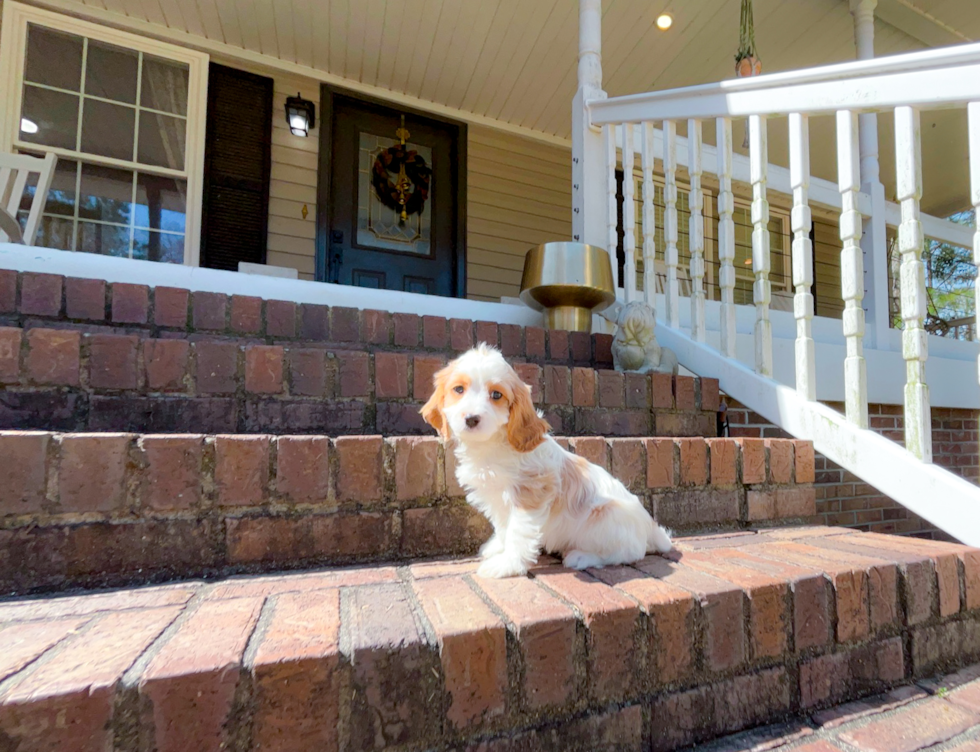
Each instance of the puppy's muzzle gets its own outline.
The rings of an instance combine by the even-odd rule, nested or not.
[[[476,415],[470,415],[465,418],[465,423],[468,428],[474,428],[478,425],[480,421],[480,417]]]

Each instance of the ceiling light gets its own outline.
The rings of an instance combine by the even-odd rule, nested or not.
[[[671,15],[667,13],[663,13],[657,17],[656,24],[659,29],[663,31],[668,30],[672,26],[673,20]]]

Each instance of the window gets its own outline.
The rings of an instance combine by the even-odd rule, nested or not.
[[[8,89],[2,93],[11,106],[5,119],[3,148],[34,154],[54,152],[59,159],[36,244],[52,248],[163,262],[197,264],[198,251],[204,116],[203,97],[207,72],[207,56],[33,8],[7,2],[3,13],[4,49],[0,63]]]

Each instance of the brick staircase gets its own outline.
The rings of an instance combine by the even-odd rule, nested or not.
[[[980,660],[980,551],[956,545],[815,526],[814,454],[808,441],[717,438],[718,382],[709,378],[622,375],[611,370],[608,339],[477,322],[335,308],[0,271],[0,458],[0,674],[0,750],[469,750],[671,750],[792,718],[805,725],[825,709]],[[679,537],[676,552],[623,567],[577,573],[544,556],[528,578],[493,581],[476,578],[473,555],[488,533],[486,522],[464,504],[450,454],[417,420],[435,369],[478,339],[497,343],[519,369],[566,447],[617,474]]]

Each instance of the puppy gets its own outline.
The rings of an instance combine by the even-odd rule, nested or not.
[[[467,490],[467,501],[490,520],[495,532],[481,550],[482,563],[477,575],[494,578],[524,575],[542,550],[561,554],[566,567],[581,569],[634,562],[652,551],[667,553],[672,547],[669,533],[655,523],[636,497],[605,470],[565,450],[548,434],[550,427],[533,406],[530,389],[497,350],[482,344],[467,352],[434,375],[435,392],[421,410],[422,417],[447,440],[454,440],[458,482]]]

